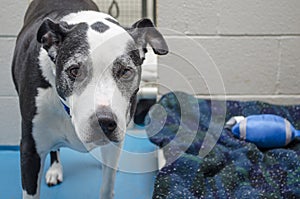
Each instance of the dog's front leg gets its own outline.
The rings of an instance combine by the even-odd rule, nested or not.
[[[111,143],[101,148],[102,162],[102,180],[100,196],[101,199],[112,199],[114,196],[114,188],[116,173],[117,171],[120,154],[123,146],[123,142],[119,142],[121,143],[116,144]]]
[[[23,195],[23,199],[39,199],[40,197],[40,185],[43,168],[45,159],[45,155],[37,153],[36,148],[34,142],[34,140],[31,135],[27,135],[22,137],[20,148],[21,168],[22,183]]]

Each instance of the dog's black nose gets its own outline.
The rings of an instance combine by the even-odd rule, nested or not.
[[[98,119],[99,125],[100,125],[102,129],[105,134],[108,134],[112,132],[116,129],[117,125],[114,119],[113,118],[105,117],[101,117],[99,118]]]
[[[98,122],[104,133],[109,137],[110,133],[111,133],[117,128],[117,124],[115,118],[116,118],[112,112],[112,110],[110,108],[106,107],[100,107],[97,112],[96,115]]]

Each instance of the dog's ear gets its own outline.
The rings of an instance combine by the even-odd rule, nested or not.
[[[57,50],[65,37],[70,30],[68,29],[66,25],[61,22],[55,22],[48,18],[46,18],[41,25],[37,33],[37,41],[42,44],[42,47],[47,51],[49,56],[52,60],[53,61],[55,61],[57,53]]]
[[[126,29],[131,36],[132,36],[136,43],[139,49],[140,55],[140,56],[143,60],[145,58],[145,54],[147,51],[146,47],[149,43],[152,48],[155,54],[162,55],[164,55],[168,53],[168,47],[166,42],[162,35],[154,26],[151,20],[146,18],[140,20],[133,24],[131,28],[126,28]]]

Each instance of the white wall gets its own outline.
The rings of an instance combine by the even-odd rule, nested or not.
[[[159,82],[163,85],[160,89],[160,94],[168,91],[163,87],[168,86],[172,89],[178,89],[190,92],[203,97],[210,95],[223,95],[222,89],[208,89],[221,84],[215,77],[215,85],[208,80],[216,75],[216,71],[205,72],[212,64],[205,61],[203,50],[191,44],[191,40],[203,46],[217,66],[224,84],[225,93],[229,98],[242,99],[256,99],[271,100],[280,103],[300,103],[299,95],[300,89],[300,0],[294,0],[285,1],[279,0],[177,0],[158,1],[158,25],[168,34],[166,38],[171,47],[169,56],[159,58]],[[196,58],[192,61],[193,67],[189,62],[193,58],[183,59],[192,55]],[[195,69],[199,69],[203,76],[199,75]],[[179,73],[185,77],[180,77]]]
[[[19,107],[16,93],[12,82],[11,71],[11,62],[13,53],[13,49],[15,44],[16,36],[21,28],[23,21],[23,17],[29,1],[23,0],[0,0],[0,27],[0,85],[0,129],[1,127],[0,136],[0,145],[14,145],[19,143],[20,139],[20,124]]]

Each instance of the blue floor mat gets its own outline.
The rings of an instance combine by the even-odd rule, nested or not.
[[[87,153],[81,153],[65,148],[61,148],[61,159],[64,171],[64,180],[62,184],[52,187],[48,187],[45,182],[45,171],[42,178],[41,195],[41,199],[84,199],[98,199],[101,182],[101,168],[98,161],[94,157]],[[152,195],[156,171],[139,174],[127,173],[119,171],[117,174],[115,188],[115,199],[148,199],[152,198]],[[22,192],[20,175],[19,150],[0,150],[0,172],[1,176],[0,181],[0,199],[18,199],[22,198]],[[127,151],[138,152],[151,151],[155,151],[155,146],[150,143],[147,138],[142,139],[130,136],[126,136],[124,147]],[[48,157],[45,164],[45,170],[49,168],[49,157]]]

